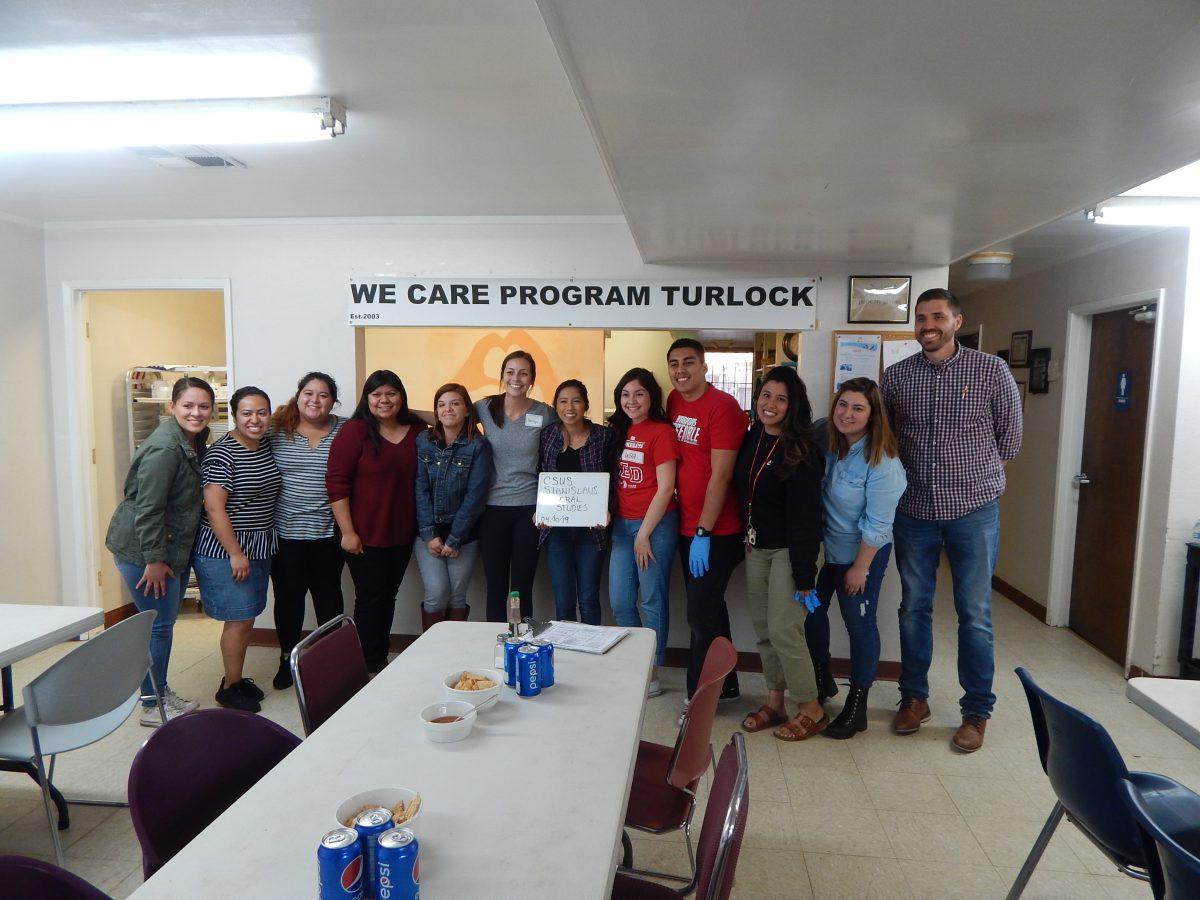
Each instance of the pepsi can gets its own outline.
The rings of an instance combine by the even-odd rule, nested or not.
[[[542,679],[542,687],[547,688],[555,685],[554,658],[554,648],[551,642],[541,639],[536,639],[529,642],[533,645],[539,647]]]
[[[395,828],[380,834],[377,839],[376,878],[378,900],[419,900],[419,844],[414,834],[409,828]]]
[[[530,697],[540,694],[542,687],[541,664],[541,652],[539,648],[531,644],[525,644],[518,649],[517,656],[517,676],[516,691],[519,696]]]
[[[505,662],[506,684],[511,687],[516,687],[517,669],[517,650],[526,643],[524,638],[510,637],[505,640]]]
[[[362,847],[364,878],[364,897],[371,898],[376,896],[375,887],[377,836],[393,827],[392,814],[388,808],[376,807],[364,811],[355,818],[355,829],[359,836]]]
[[[350,828],[340,828],[327,832],[323,837],[317,851],[318,870],[319,900],[360,900],[364,897],[363,856],[358,832]]]

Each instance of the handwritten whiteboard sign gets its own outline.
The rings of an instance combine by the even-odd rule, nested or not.
[[[607,522],[609,491],[609,473],[545,472],[539,475],[535,521],[539,524],[554,527],[582,527],[605,526]]]

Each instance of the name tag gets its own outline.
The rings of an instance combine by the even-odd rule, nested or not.
[[[639,464],[644,464],[644,452],[626,449],[621,453],[621,460],[624,461]]]
[[[525,426],[528,427],[538,428],[542,427],[543,421],[543,416],[539,414],[534,414],[530,413],[525,416]]]

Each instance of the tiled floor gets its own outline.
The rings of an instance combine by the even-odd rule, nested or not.
[[[894,683],[879,684],[871,696],[870,730],[847,742],[819,738],[797,745],[783,745],[768,733],[746,736],[750,760],[751,809],[733,896],[740,898],[1002,898],[1054,802],[1039,766],[1024,699],[1012,668],[1025,664],[1049,690],[1091,713],[1109,729],[1131,768],[1165,773],[1200,791],[1200,752],[1125,700],[1120,669],[1066,630],[1046,628],[998,596],[995,600],[998,705],[983,750],[970,756],[954,753],[947,743],[958,721],[952,605],[939,602],[932,687],[934,720],[913,736],[892,736],[887,727],[898,696]],[[141,883],[138,846],[126,810],[73,806],[71,829],[63,835],[69,867],[115,897],[125,897]],[[1065,820],[1028,887],[1025,897],[1149,898],[1148,888],[1121,875]],[[67,796],[122,797],[132,755],[149,732],[133,719],[104,741],[61,758],[56,780]],[[210,704],[220,673],[216,624],[195,614],[182,616],[176,631],[171,680],[179,694]],[[27,777],[0,772],[0,853],[19,853],[53,859],[39,792]],[[645,737],[670,744],[675,734],[682,671],[665,671],[666,695],[647,704]],[[636,864],[679,871],[687,866],[681,836],[638,836],[634,838]],[[743,713],[765,699],[761,676],[742,677],[743,700],[721,708],[713,738],[719,745],[737,725]],[[268,692],[263,713],[299,733],[300,725],[293,692]],[[71,648],[64,644],[25,662],[15,669],[16,687]],[[273,652],[252,648],[247,671],[267,688],[274,670]]]

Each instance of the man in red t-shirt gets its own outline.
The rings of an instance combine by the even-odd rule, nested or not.
[[[691,633],[687,685],[689,699],[694,693],[710,643],[718,636],[731,637],[725,591],[733,571],[744,557],[742,526],[731,481],[737,454],[749,420],[733,397],[707,383],[703,346],[693,338],[680,338],[671,345],[667,357],[669,374],[674,387],[667,401],[667,415],[674,426],[681,454],[676,483],[680,512],[680,549],[687,597],[686,610]],[[721,699],[734,699],[740,694],[735,670],[726,678]]]

